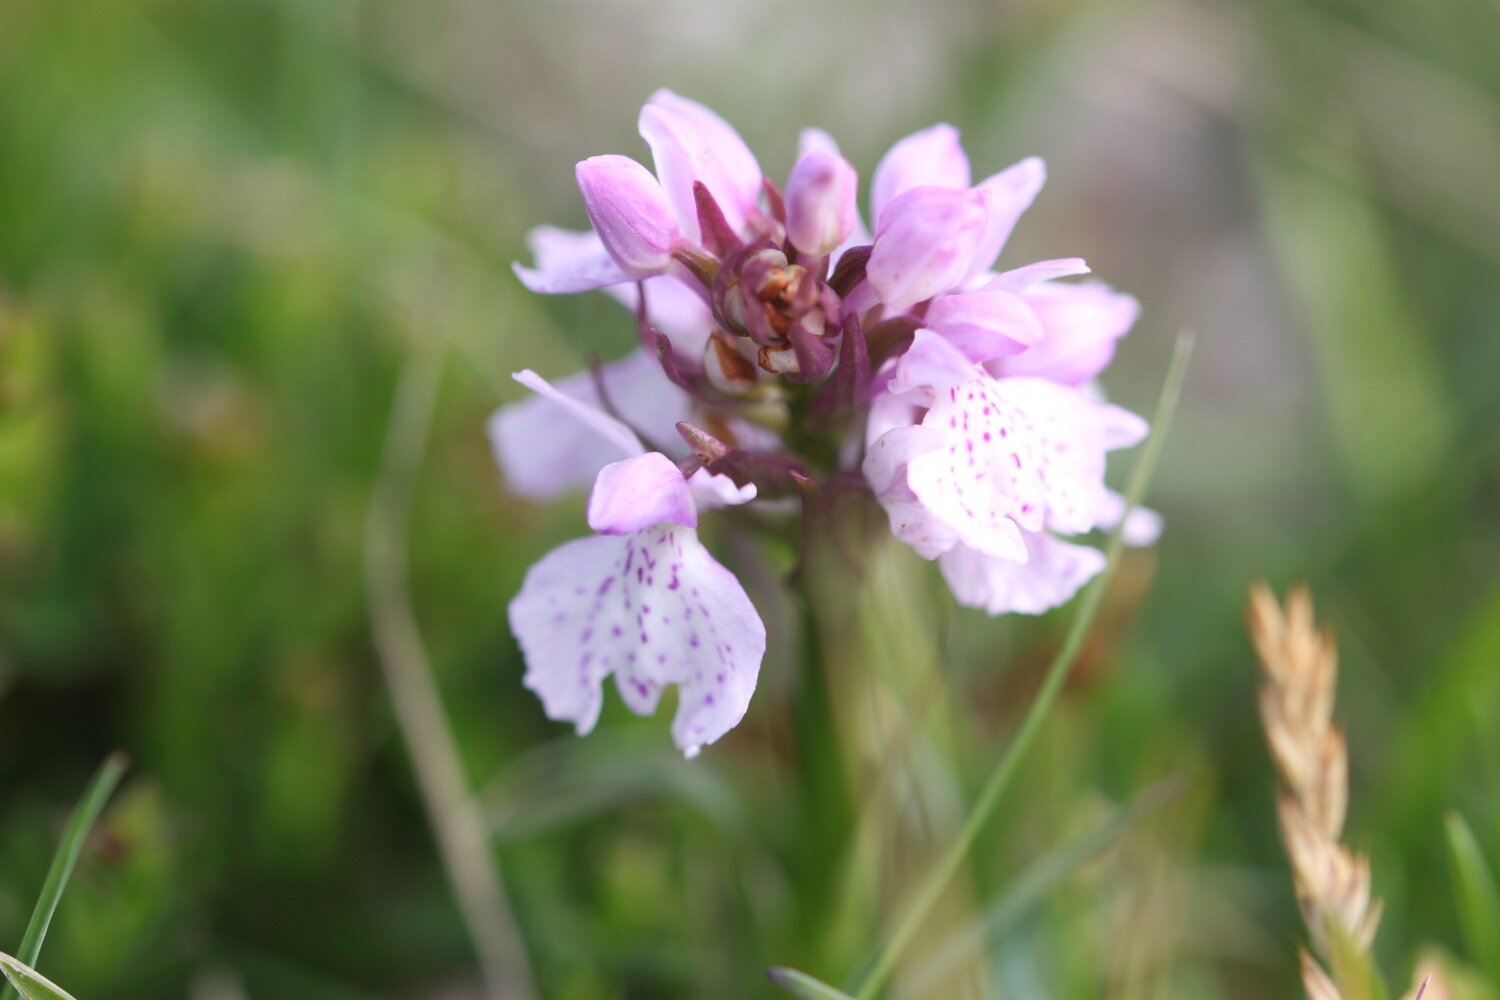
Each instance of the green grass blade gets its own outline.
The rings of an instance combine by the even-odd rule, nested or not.
[[[1001,940],[1059,884],[1117,844],[1142,820],[1178,796],[1186,785],[1186,779],[1179,775],[1163,780],[1140,795],[1138,799],[1086,834],[1045,855],[1029,867],[994,904],[987,907],[981,920],[943,946],[912,975],[910,987],[914,995],[927,995],[942,977],[988,942],[992,944]]]
[[[1124,526],[1143,498],[1156,465],[1182,389],[1194,341],[1193,333],[1184,330],[1178,339],[1152,421],[1152,427],[1130,479],[1124,512],[1106,548],[1106,568],[1085,590],[1070,625],[1038,691],[1007,748],[997,762],[957,836],[934,867],[859,986],[855,1000],[874,1000],[893,973],[897,962],[959,870],[982,827],[988,822],[1065,684],[1122,554]]]
[[[1457,812],[1449,812],[1445,820],[1450,863],[1456,890],[1460,922],[1472,959],[1485,973],[1492,982],[1500,983],[1500,892],[1472,830]]]
[[[801,1000],[854,1000],[850,996],[800,971],[786,967],[773,967],[767,971],[767,977],[770,981]]]
[[[70,994],[27,965],[8,955],[0,953],[0,969],[10,989],[18,991],[22,1000],[76,1000]]]
[[[70,818],[48,872],[39,898],[23,937],[16,962],[24,969],[35,964],[57,906],[90,831],[128,766],[127,755],[117,751],[105,759]],[[19,988],[8,964],[5,969],[9,981],[0,995],[0,1000],[13,1000]],[[22,989],[22,996],[32,997]]]
[[[1333,919],[1326,922],[1331,972],[1340,997],[1350,1000],[1389,1000],[1389,991],[1372,955],[1368,949],[1360,946]]]

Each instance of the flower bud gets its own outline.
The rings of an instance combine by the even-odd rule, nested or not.
[[[838,155],[825,152],[812,152],[800,158],[789,176],[785,196],[787,217],[786,228],[788,238],[800,252],[811,257],[827,256],[846,240],[855,227],[857,219],[857,173],[849,163]]]
[[[590,157],[577,165],[576,176],[590,220],[609,254],[630,277],[639,279],[664,271],[672,260],[672,251],[681,241],[678,222],[665,193],[650,172],[634,160],[619,154]]]

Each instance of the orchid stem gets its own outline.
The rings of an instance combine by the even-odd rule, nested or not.
[[[1152,429],[1130,481],[1125,509],[1108,543],[1106,567],[1097,579],[1089,586],[1038,691],[1009,746],[995,766],[957,836],[932,871],[854,995],[857,1000],[873,1000],[890,979],[898,962],[963,864],[979,834],[992,815],[1066,683],[1090,625],[1121,557],[1126,520],[1142,499],[1159,458],[1163,442],[1177,404],[1194,341],[1191,331],[1180,333],[1152,422]]]
[[[502,876],[478,805],[470,790],[410,600],[406,557],[408,524],[416,478],[425,454],[444,363],[445,345],[439,337],[417,338],[399,381],[380,471],[367,516],[365,546],[367,591],[375,649],[441,855],[461,913],[471,935],[489,1000],[528,1000],[535,995],[531,970],[504,892]]]

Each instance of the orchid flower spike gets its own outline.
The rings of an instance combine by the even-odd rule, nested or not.
[[[1009,236],[1046,181],[1042,161],[1026,158],[975,183],[957,128],[937,124],[898,141],[873,170],[868,231],[858,209],[858,174],[826,131],[806,129],[783,190],[774,186],[740,135],[711,109],[669,91],[657,91],[640,111],[639,128],[655,168],[613,153],[584,159],[575,171],[591,229],[579,233],[541,226],[529,236],[534,262],[514,268],[526,287],[546,295],[602,289],[630,311],[636,350],[552,385],[527,370],[516,377],[536,395],[501,409],[489,423],[495,454],[513,491],[542,502],[591,487],[586,517],[592,534],[555,548],[531,568],[509,611],[526,663],[525,682],[549,715],[587,733],[597,724],[609,676],[632,712],[651,714],[668,686],[679,688],[673,737],[688,755],[721,738],[747,713],[766,647],[766,629],[745,589],[697,538],[700,512],[757,502],[760,529],[781,524],[793,539],[798,499],[817,494],[825,480],[857,485],[885,512],[891,535],[937,565],[959,603],[991,613],[1038,613],[1067,602],[1104,564],[1087,534],[1119,524],[1124,500],[1105,485],[1106,456],[1145,437],[1145,421],[1106,402],[1096,382],[1139,313],[1137,301],[1096,281],[1074,282],[1090,269],[1076,257],[995,269]],[[1127,543],[1150,544],[1161,530],[1157,515],[1139,510],[1123,528]]]

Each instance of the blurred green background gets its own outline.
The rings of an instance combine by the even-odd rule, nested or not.
[[[490,458],[483,424],[521,366],[556,376],[631,345],[629,317],[601,296],[541,301],[509,274],[533,224],[583,225],[571,165],[598,151],[646,155],[633,129],[638,105],[659,85],[705,100],[739,127],[772,177],[785,177],[800,126],[828,127],[865,177],[892,140],[939,119],[959,125],[979,176],[1033,152],[1047,157],[1052,178],[1005,260],[1081,255],[1145,309],[1104,384],[1119,402],[1149,413],[1178,328],[1199,331],[1198,355],[1150,502],[1168,516],[1160,548],[1127,560],[1063,708],[979,848],[965,886],[978,913],[1043,853],[1172,774],[1187,788],[998,934],[973,996],[1289,996],[1296,988],[1295,943],[1304,939],[1273,819],[1274,780],[1253,712],[1255,673],[1239,617],[1249,580],[1310,581],[1342,644],[1341,710],[1353,752],[1351,841],[1369,849],[1387,910],[1378,952],[1398,984],[1426,942],[1464,956],[1441,841],[1444,810],[1459,809],[1500,866],[1500,7],[1494,0],[1066,0],[707,4],[676,0],[0,0],[0,951],[19,940],[66,813],[107,750],[124,747],[135,762],[65,897],[39,966],[81,997],[478,997],[471,945],[446,882],[370,642],[361,538],[399,373],[414,344],[450,345],[410,526],[412,595],[463,756],[493,827],[513,906],[546,998],[770,997],[760,970],[781,961],[844,979],[895,900],[883,883],[825,898],[858,824],[798,798],[798,770],[820,765],[783,738],[797,645],[776,634],[747,724],[690,766],[674,758],[663,718],[635,720],[614,705],[589,741],[547,721],[527,691],[503,611],[531,560],[582,529],[581,500],[550,510],[510,498]],[[899,559],[889,573],[913,619],[898,628],[945,691],[901,785],[940,839],[997,755],[1067,617],[992,620],[952,608],[933,567]]]

